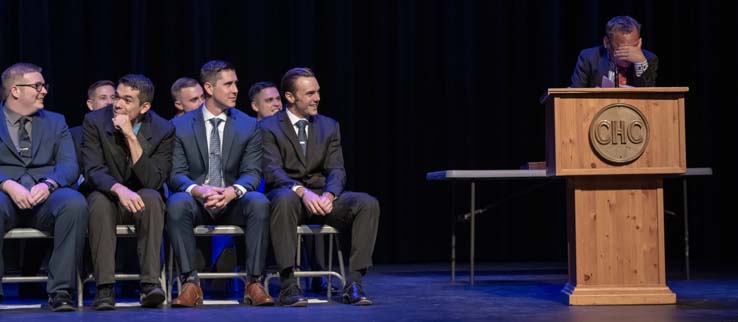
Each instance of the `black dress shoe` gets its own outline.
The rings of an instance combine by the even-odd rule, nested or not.
[[[311,284],[310,291],[314,293],[326,293],[328,289],[328,287],[327,278],[323,277],[313,277],[311,281]],[[339,290],[336,284],[332,284],[331,287],[331,291],[337,294]]]
[[[98,286],[93,303],[93,309],[100,311],[115,310],[115,299],[114,284],[107,284]]]
[[[161,287],[157,284],[142,283],[140,293],[140,303],[142,307],[151,308],[156,308],[164,302],[165,298],[164,292]]]
[[[283,306],[296,307],[304,307],[308,305],[308,301],[303,295],[302,291],[296,282],[289,285],[285,288],[281,289],[278,300],[279,304]]]
[[[349,304],[361,306],[364,305],[371,305],[372,301],[368,298],[364,292],[361,283],[352,282],[346,286],[343,291],[342,299],[344,303]]]
[[[58,291],[58,292],[51,294],[48,301],[50,308],[55,312],[62,312],[73,311],[75,310],[73,301],[71,296],[69,292],[65,291]]]

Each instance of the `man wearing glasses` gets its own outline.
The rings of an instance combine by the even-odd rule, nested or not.
[[[48,87],[43,78],[40,67],[27,63],[18,63],[4,70],[1,77],[3,86],[3,100],[0,104],[0,155],[0,232],[4,233],[15,227],[28,226],[50,233],[54,236],[53,252],[49,262],[47,287],[50,308],[55,311],[73,311],[74,307],[71,295],[74,289],[78,263],[82,252],[88,217],[86,201],[80,193],[68,187],[76,181],[78,176],[78,167],[73,142],[63,116],[59,114],[43,110],[45,97],[48,92]],[[0,255],[0,274],[4,273],[4,266]],[[0,250],[4,241],[0,237]]]

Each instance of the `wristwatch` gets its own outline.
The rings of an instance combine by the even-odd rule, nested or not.
[[[56,183],[55,185],[54,182],[47,178],[42,178],[41,183],[47,184],[49,193],[51,193],[55,190],[57,189]]]
[[[236,195],[236,199],[241,199],[243,197],[244,193],[242,190],[237,187],[238,186],[233,185],[232,188],[233,188]]]

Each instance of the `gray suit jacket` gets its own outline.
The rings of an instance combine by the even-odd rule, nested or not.
[[[77,181],[79,170],[73,141],[64,118],[61,114],[43,110],[39,110],[33,117],[32,124],[32,157],[29,164],[25,164],[18,153],[14,144],[10,137],[6,123],[3,101],[0,105],[0,153],[0,182],[10,179],[16,181],[27,172],[37,183],[42,178],[49,178],[55,181],[62,187],[69,186]]]
[[[222,142],[222,166],[224,185],[229,186],[237,183],[250,191],[255,191],[259,186],[261,171],[262,145],[262,138],[256,119],[234,108],[229,108],[226,112],[227,120],[224,126]],[[207,177],[209,164],[207,135],[203,113],[204,105],[199,108],[171,120],[174,125],[176,132],[172,160],[172,169],[168,188],[175,192],[185,191],[192,184],[203,184]]]
[[[308,131],[307,156],[303,155],[294,127],[291,123],[285,109],[278,113],[261,121],[264,146],[263,170],[267,188],[271,189],[283,187],[288,188],[298,184],[312,190],[331,192],[337,197],[343,192],[346,180],[342,150],[339,123],[327,116],[317,115],[311,118]]]

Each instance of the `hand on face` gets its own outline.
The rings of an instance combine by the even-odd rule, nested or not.
[[[641,63],[647,60],[646,59],[641,48],[642,43],[642,39],[639,39],[636,45],[627,45],[621,46],[613,51],[613,55],[616,61],[622,61],[630,63]]]
[[[120,131],[127,136],[131,135],[135,135],[133,129],[129,116],[125,114],[118,114],[117,111],[115,115],[112,120],[112,121],[116,129]]]

